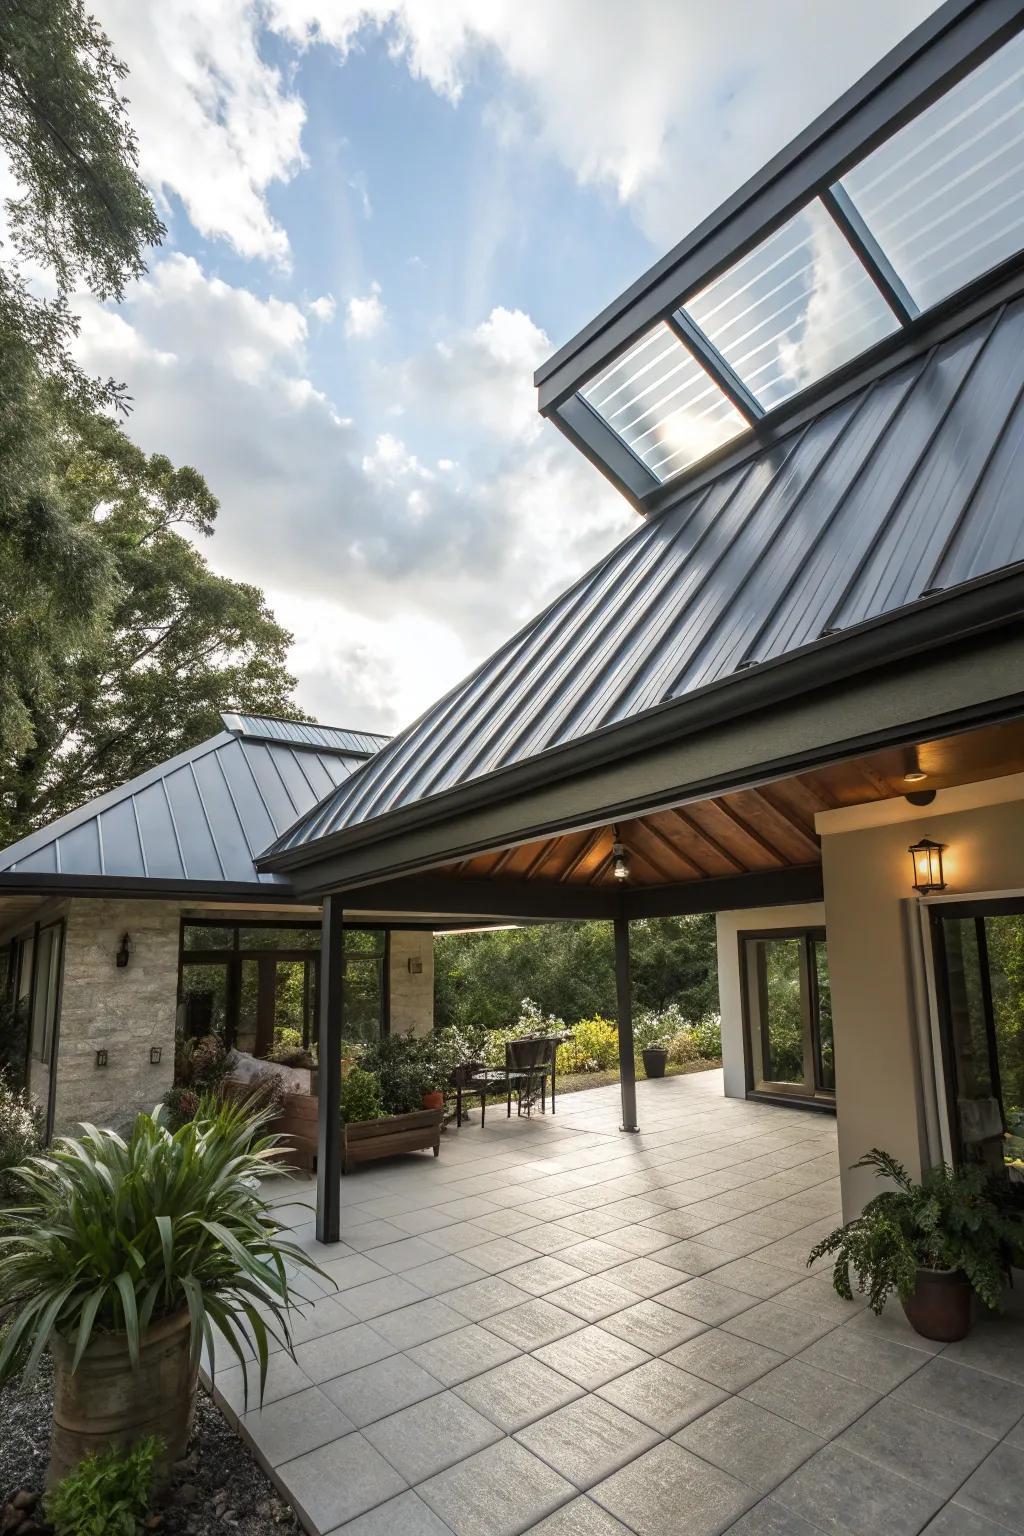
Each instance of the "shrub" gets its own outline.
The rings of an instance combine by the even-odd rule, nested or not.
[[[152,1436],[137,1443],[128,1451],[112,1449],[84,1458],[46,1497],[45,1510],[57,1536],[134,1536],[142,1529],[149,1505],[160,1442]]]
[[[16,1090],[9,1085],[0,1070],[0,1206],[16,1198],[16,1186],[13,1173],[26,1159],[39,1151],[42,1144],[43,1121],[41,1111],[24,1089]]]
[[[174,1083],[164,1096],[164,1104],[171,1129],[179,1129],[194,1116],[199,1104],[205,1097],[218,1094],[231,1068],[233,1055],[216,1035],[208,1035],[199,1038],[180,1041],[176,1047]]]
[[[377,1119],[384,1114],[379,1081],[374,1074],[358,1066],[353,1066],[342,1080],[341,1089],[341,1117],[343,1122],[354,1122]]]
[[[172,1133],[157,1113],[137,1115],[129,1141],[112,1131],[86,1127],[81,1138],[62,1138],[15,1173],[26,1203],[9,1214],[0,1243],[0,1294],[10,1309],[10,1325],[0,1352],[0,1384],[10,1375],[23,1345],[30,1345],[24,1373],[30,1376],[54,1332],[75,1343],[73,1370],[95,1333],[123,1333],[132,1365],[138,1365],[141,1334],[150,1323],[188,1311],[194,1360],[205,1338],[212,1344],[214,1324],[246,1371],[246,1356],[237,1334],[245,1332],[259,1364],[261,1395],[269,1357],[268,1332],[285,1345],[291,1342],[285,1313],[291,1302],[287,1266],[321,1273],[307,1253],[283,1238],[258,1185],[281,1151],[277,1138],[263,1135],[267,1116],[205,1098],[194,1120]]]
[[[379,1084],[383,1114],[401,1114],[420,1109],[423,1095],[433,1087],[436,1074],[429,1057],[429,1037],[417,1037],[408,1033],[385,1036],[364,1046],[360,1062],[361,1067],[375,1076]]]
[[[711,1060],[720,1059],[722,1054],[721,1021],[719,1015],[710,1015],[692,1026],[691,1031],[699,1058]]]
[[[272,1048],[269,1054],[270,1059],[279,1060],[279,1053],[289,1054],[302,1049],[302,1037],[300,1032],[296,1029],[285,1026],[275,1028]]]
[[[618,1062],[618,1034],[617,1025],[602,1017],[597,1017],[580,1021],[573,1029],[573,1038],[557,1048],[557,1069],[559,1073],[574,1073],[607,1070],[616,1066]]]
[[[916,1184],[896,1159],[876,1147],[852,1166],[874,1169],[879,1177],[891,1179],[896,1186],[872,1198],[857,1218],[832,1232],[810,1251],[808,1266],[823,1255],[836,1255],[832,1283],[840,1296],[852,1300],[851,1269],[873,1312],[880,1313],[891,1291],[906,1299],[914,1292],[918,1268],[963,1270],[984,1305],[1001,1310],[1011,1256],[1020,1244],[1020,1225],[1006,1218],[990,1196],[990,1171],[976,1164],[955,1171],[943,1163],[929,1169]]]
[[[671,1064],[678,1065],[685,1065],[700,1059],[700,1052],[692,1030],[688,1029],[682,1029],[667,1041],[668,1059]]]
[[[643,1050],[658,1046],[665,1047],[672,1035],[676,1026],[676,1020],[654,1012],[645,1011],[638,1014],[634,1020],[633,1030],[635,1054],[639,1055]]]
[[[518,1036],[540,1036],[562,1033],[565,1028],[564,1020],[553,1014],[545,1015],[540,1006],[528,997],[524,997],[520,1004],[520,1014],[513,1032]]]

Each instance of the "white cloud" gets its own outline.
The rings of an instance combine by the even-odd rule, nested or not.
[[[323,324],[329,324],[335,316],[337,305],[333,295],[325,294],[310,301],[306,306],[307,312]]]
[[[350,338],[361,339],[369,339],[378,333],[386,319],[386,309],[380,297],[381,291],[380,283],[373,281],[370,286],[370,291],[365,297],[354,296],[349,299],[346,311],[345,332]]]

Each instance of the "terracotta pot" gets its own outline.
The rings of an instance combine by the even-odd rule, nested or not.
[[[186,1310],[153,1324],[141,1337],[139,1367],[131,1368],[125,1334],[96,1334],[72,1375],[73,1343],[55,1337],[52,1350],[55,1370],[52,1449],[48,1481],[51,1487],[88,1455],[112,1446],[127,1447],[152,1434],[164,1443],[158,1466],[158,1480],[167,1475],[173,1463],[184,1457],[193,1420],[198,1367],[189,1367],[189,1316]]]
[[[902,1304],[906,1317],[916,1332],[926,1338],[941,1342],[953,1342],[964,1338],[970,1329],[971,1317],[972,1287],[962,1270],[933,1270],[922,1267],[918,1269],[915,1290]]]
[[[664,1077],[668,1058],[667,1050],[663,1047],[654,1046],[643,1049],[642,1054],[645,1074],[648,1079]]]
[[[425,1092],[422,1096],[422,1108],[425,1110],[434,1110],[443,1109],[444,1105],[444,1094],[439,1090]]]

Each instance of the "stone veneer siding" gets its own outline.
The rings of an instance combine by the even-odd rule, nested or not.
[[[173,1080],[178,965],[180,904],[171,902],[80,899],[69,902],[66,927],[54,1125],[54,1133],[73,1131],[81,1119],[118,1127],[159,1101]],[[127,967],[117,968],[114,955],[126,930],[135,946]],[[107,1050],[108,1066],[96,1067],[96,1050]],[[161,1047],[161,1063],[150,1063],[151,1046]]]
[[[434,963],[433,934],[429,932],[396,930],[391,933],[389,979],[390,1027],[393,1034],[411,1030],[416,1035],[428,1034],[433,1027],[434,993]],[[409,970],[409,961],[419,961],[421,968],[418,973]]]

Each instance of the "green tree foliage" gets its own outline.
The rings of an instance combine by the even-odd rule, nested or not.
[[[571,922],[476,934],[440,935],[435,942],[435,1019],[438,1026],[504,1028],[518,1019],[521,1000],[528,995],[570,1025],[600,1015],[615,1019],[616,1007],[612,924],[597,922]],[[718,1006],[714,915],[705,914],[691,917],[636,920],[631,925],[632,976],[634,1008],[661,1012],[675,1002],[686,1020],[699,1021]]]

